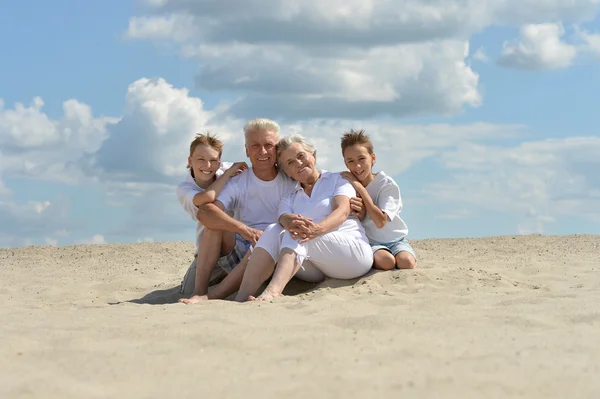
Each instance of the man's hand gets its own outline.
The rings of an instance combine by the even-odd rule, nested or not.
[[[230,178],[239,174],[248,168],[248,165],[244,162],[236,162],[228,169],[223,173],[225,174]]]
[[[241,235],[244,239],[252,243],[254,247],[263,233],[261,230],[254,229],[249,227],[246,227],[246,228]]]
[[[357,197],[354,197],[350,198],[350,201],[351,215],[356,216],[359,220],[363,221],[366,215],[366,210],[362,199],[358,194]]]

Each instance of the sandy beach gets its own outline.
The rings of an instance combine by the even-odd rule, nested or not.
[[[195,306],[177,305],[177,288],[194,252],[192,242],[94,245],[0,249],[0,334],[2,338],[0,362],[0,398],[112,398],[233,397],[338,398],[365,397],[472,398],[600,398],[600,236],[532,236],[472,238],[412,240],[420,262],[419,270],[372,273],[350,283],[330,280],[319,285],[293,284],[287,296],[271,303],[236,304],[225,300]]]

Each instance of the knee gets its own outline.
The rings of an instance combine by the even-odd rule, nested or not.
[[[392,254],[385,250],[380,250],[375,253],[373,258],[374,260],[374,268],[381,270],[393,270],[396,266],[396,262]]]
[[[402,251],[396,255],[396,266],[400,269],[414,269],[418,266],[417,265],[416,261],[413,255],[406,251]]]

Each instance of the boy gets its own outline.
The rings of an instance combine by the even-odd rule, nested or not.
[[[214,136],[209,133],[197,135],[190,145],[190,154],[187,167],[189,171],[184,181],[177,186],[177,196],[182,207],[196,222],[196,246],[194,260],[190,266],[182,282],[180,293],[187,296],[193,292],[196,282],[196,267],[199,243],[204,227],[197,219],[198,210],[202,205],[213,202],[219,194],[229,179],[247,168],[246,162],[229,163],[221,161],[223,143]],[[225,273],[219,269],[215,269],[217,274],[213,274],[213,279],[221,277]]]
[[[369,136],[363,130],[357,131],[351,130],[344,134],[341,140],[341,146],[345,164],[349,171],[342,172],[342,176],[349,180],[355,189],[360,199],[351,199],[351,212],[361,220],[374,253],[374,268],[382,270],[403,269],[412,269],[416,267],[416,256],[406,237],[408,233],[408,228],[400,216],[402,205],[400,190],[396,182],[382,171],[375,174],[371,171],[376,159]]]

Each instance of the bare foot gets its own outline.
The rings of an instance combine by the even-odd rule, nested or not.
[[[186,304],[194,304],[206,301],[208,300],[208,297],[205,295],[201,296],[199,295],[195,295],[189,298],[183,298],[179,299],[179,302]]]
[[[250,301],[269,301],[276,298],[283,296],[281,293],[270,292],[264,291],[261,295],[257,297],[249,296],[248,299]]]

